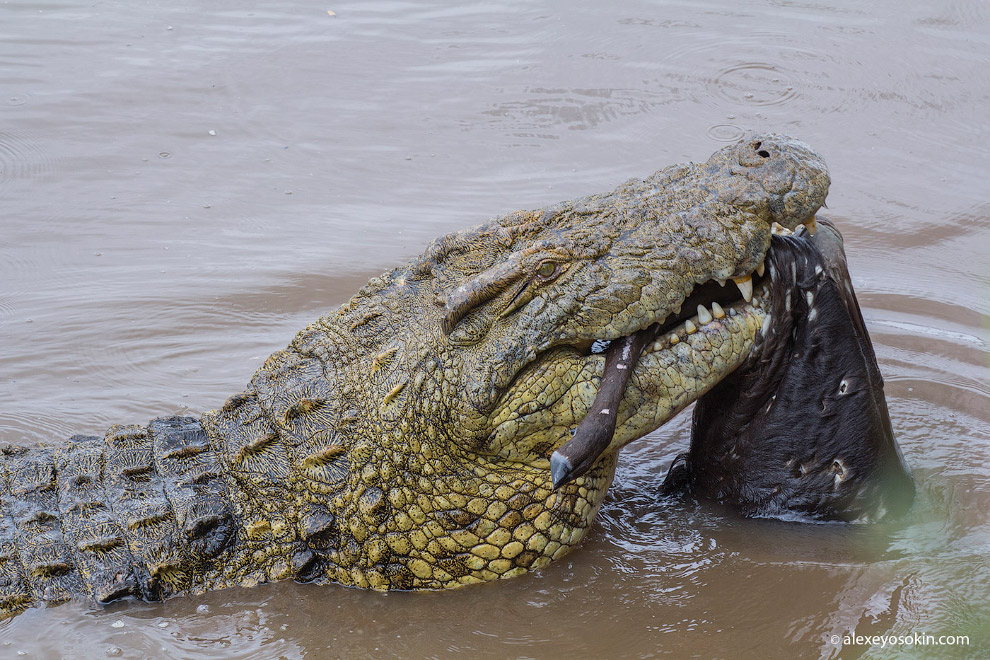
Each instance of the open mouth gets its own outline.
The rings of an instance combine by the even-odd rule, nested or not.
[[[572,438],[554,452],[550,461],[554,487],[559,488],[580,476],[592,466],[612,442],[618,419],[619,406],[634,369],[642,361],[689,363],[684,357],[693,350],[708,351],[707,359],[717,362],[720,356],[718,351],[712,351],[708,337],[727,334],[732,337],[752,334],[753,325],[765,337],[772,321],[769,311],[770,280],[762,263],[750,276],[728,282],[709,281],[696,287],[677,310],[662,321],[630,335],[610,341],[595,341],[590,348],[591,354],[605,354],[605,365],[598,393],[586,416],[572,432]],[[794,232],[775,225],[772,233],[799,236],[814,229],[814,219],[803,225],[799,225]],[[690,402],[685,391],[684,401],[674,401],[677,410]],[[764,261],[769,261],[769,249]]]

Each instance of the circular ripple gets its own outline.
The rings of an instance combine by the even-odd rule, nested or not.
[[[796,92],[787,72],[783,71],[780,65],[757,62],[750,62],[731,66],[720,71],[710,83],[712,92],[723,99],[734,103],[757,106],[769,106],[782,104],[795,97]]]
[[[707,137],[715,141],[720,142],[732,143],[741,139],[745,134],[745,130],[734,124],[716,124],[709,127],[706,132]]]
[[[676,80],[687,96],[722,113],[736,113],[735,120],[748,129],[759,113],[787,107],[790,114],[798,116],[813,110],[825,99],[831,104],[837,97],[835,88],[823,88],[822,83],[830,72],[859,65],[841,50],[834,52],[813,48],[786,32],[742,35],[726,38],[722,35],[713,34],[697,39],[667,55],[664,64],[669,76]],[[717,141],[730,132],[728,127],[712,127],[713,133],[708,136]],[[839,93],[841,104],[846,102],[844,88]]]
[[[0,131],[0,195],[2,195],[4,184],[17,180],[33,179],[50,174],[56,170],[55,160],[31,138],[8,132]]]
[[[0,328],[6,323],[11,321],[16,305],[16,299],[24,296],[19,292],[13,292],[9,293],[4,293],[0,294]]]

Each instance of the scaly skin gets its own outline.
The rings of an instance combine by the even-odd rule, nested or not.
[[[673,166],[605,193],[535,211],[515,212],[436,241],[415,262],[375,278],[344,306],[313,323],[267,360],[245,391],[201,418],[157,418],[147,427],[114,425],[103,438],[76,437],[56,449],[4,450],[0,548],[0,613],[81,595],[104,602],[132,594],[145,599],[290,578],[385,589],[438,589],[514,576],[542,567],[572,549],[587,532],[612,479],[619,447],[659,426],[731,372],[749,354],[765,314],[759,305],[738,302],[732,314],[690,333],[682,326],[645,349],[625,391],[612,444],[590,471],[555,492],[547,459],[570,435],[594,401],[605,358],[588,350],[592,342],[625,336],[672,315],[696,284],[750,274],[765,257],[773,221],[790,228],[812,219],[827,193],[828,173],[820,157],[798,141],[768,134],[722,149],[705,163]]]

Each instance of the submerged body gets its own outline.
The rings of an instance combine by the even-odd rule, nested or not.
[[[795,236],[775,236],[768,259],[769,269],[764,287],[773,303],[756,347],[746,363],[695,403],[690,450],[674,463],[664,485],[668,490],[684,484],[696,495],[734,508],[746,515],[764,517],[800,517],[818,520],[870,521],[902,513],[912,502],[915,487],[893,434],[883,390],[883,381],[847,268],[841,235],[830,222],[822,220],[814,237],[799,231]]]
[[[519,211],[436,241],[415,262],[375,278],[348,303],[312,324],[267,360],[244,391],[201,417],[156,418],[147,426],[113,426],[101,437],[77,436],[52,449],[5,448],[0,465],[0,614],[78,596],[105,602],[128,596],[154,600],[171,595],[290,578],[384,589],[439,589],[509,577],[546,565],[576,546],[588,529],[612,479],[618,448],[662,424],[742,364],[754,345],[767,312],[747,295],[746,283],[765,257],[774,221],[790,228],[811,221],[827,195],[829,177],[823,160],[802,142],[767,134],[724,148],[704,163],[674,166],[597,195],[535,211]],[[608,448],[581,476],[555,491],[548,461],[592,407],[606,362],[592,343],[622,338],[663,323],[668,333],[645,348],[622,391]],[[725,321],[699,329],[681,322],[678,311],[689,296],[732,277],[742,283]]]

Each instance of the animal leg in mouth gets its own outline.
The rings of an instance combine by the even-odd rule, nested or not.
[[[598,394],[585,417],[573,432],[572,438],[554,452],[551,457],[551,474],[554,488],[558,488],[584,474],[594,463],[612,441],[617,421],[619,407],[631,374],[645,346],[655,338],[658,326],[653,326],[613,341],[607,350],[604,370]]]

